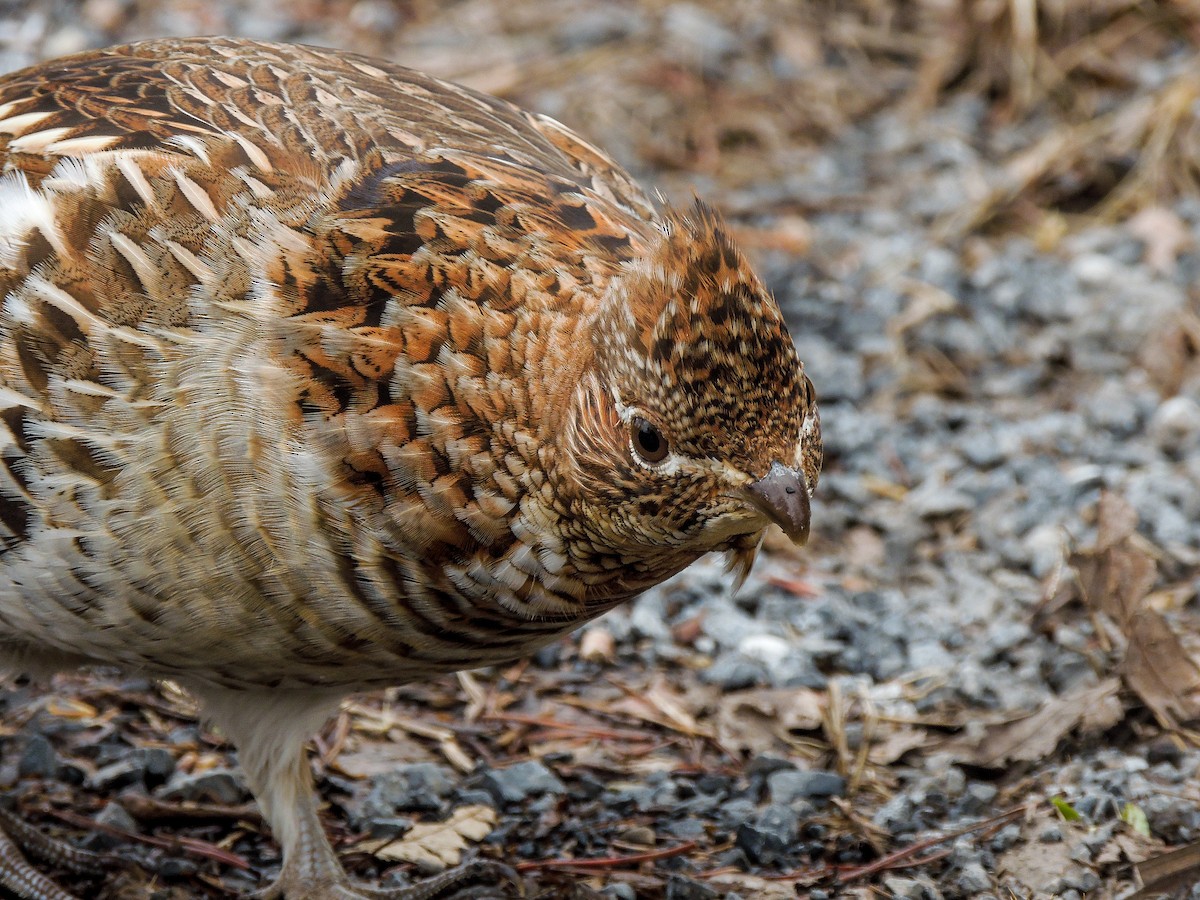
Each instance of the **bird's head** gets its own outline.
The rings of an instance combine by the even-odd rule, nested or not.
[[[656,243],[613,281],[592,328],[591,359],[579,382],[565,435],[573,478],[592,543],[634,562],[653,578],[654,558],[674,559],[675,567],[711,549],[729,551],[731,567],[745,577],[766,528],[774,522],[798,544],[809,537],[809,501],[821,467],[822,449],[817,401],[776,303],[758,281],[715,213],[698,203],[686,214],[667,214]]]

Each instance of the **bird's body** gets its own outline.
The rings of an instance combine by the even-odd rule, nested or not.
[[[300,749],[304,738],[347,692],[514,659],[666,578],[708,550],[729,550],[746,567],[769,520],[802,536],[821,454],[815,404],[778,311],[708,210],[659,214],[614,162],[552,120],[391,64],[311,48],[214,39],[150,42],[67,58],[0,79],[0,657],[13,666],[47,671],[87,663],[114,664],[178,679],[230,734],[286,853],[279,890],[289,897],[354,896],[319,832]]]

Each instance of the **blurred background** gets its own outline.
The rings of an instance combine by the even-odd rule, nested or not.
[[[347,853],[369,874],[409,859],[356,842],[399,818],[434,818],[479,801],[498,813],[484,850],[525,862],[531,895],[671,898],[896,897],[1199,896],[1200,779],[1196,595],[1200,584],[1200,344],[1198,151],[1200,3],[1123,0],[628,0],[388,0],[0,2],[0,72],[92,47],[161,35],[221,34],[340,47],[418,67],[556,117],[607,150],[647,185],[684,204],[694,192],[722,210],[783,308],[821,401],[828,460],[814,506],[814,540],[802,553],[773,538],[749,583],[735,596],[718,563],[704,564],[520,666],[362,700],[319,741],[319,772]],[[4,783],[94,815],[117,797],[127,832],[160,828],[144,803],[216,802],[180,787],[224,768],[223,748],[203,731],[160,727],[119,702],[123,692],[157,692],[161,706],[186,712],[187,701],[168,687],[64,678],[57,687],[79,707],[24,688],[8,701],[4,755],[52,762],[8,768]],[[201,856],[158,876],[170,896],[219,896],[243,886],[235,869]],[[157,774],[144,767],[116,783],[90,777],[109,760],[149,746],[168,751]],[[273,851],[246,819],[228,849],[268,869]],[[538,866],[540,859],[603,859],[589,869]],[[176,806],[175,825],[200,840],[208,833]]]

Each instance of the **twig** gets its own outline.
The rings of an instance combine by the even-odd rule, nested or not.
[[[606,728],[595,726],[576,725],[548,718],[529,715],[504,713],[482,715],[481,720],[527,725],[610,740],[632,740],[642,742],[655,740],[655,736],[649,733],[623,729]]]
[[[671,848],[626,856],[582,859],[559,859],[520,863],[515,868],[520,872],[547,868],[564,869],[605,869],[620,868],[682,855],[696,849],[699,844],[695,841],[689,841]]]
[[[178,837],[167,839],[135,833],[64,810],[44,809],[45,813],[75,827],[93,831],[99,831],[112,836],[169,851],[179,850],[185,853],[214,860],[225,865],[245,870],[250,869],[250,863],[244,858],[209,842],[187,837]]]

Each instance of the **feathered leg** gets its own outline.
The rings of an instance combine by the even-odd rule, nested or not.
[[[407,888],[388,890],[356,885],[349,880],[327,839],[317,814],[316,796],[303,746],[308,736],[333,714],[343,696],[342,692],[270,690],[258,691],[227,691],[204,686],[194,689],[206,714],[238,748],[240,763],[264,814],[282,847],[283,863],[278,879],[258,895],[263,900],[435,900],[467,883],[514,884],[515,876],[504,866],[483,862],[467,864]]]
[[[344,692],[296,691],[282,690],[238,691],[192,686],[204,713],[230,740],[238,750],[239,761],[262,810],[282,848],[283,862],[279,879],[262,893],[263,898],[315,899],[359,896],[349,891],[348,880],[324,834],[316,812],[316,798],[304,750],[304,742],[335,711]]]

